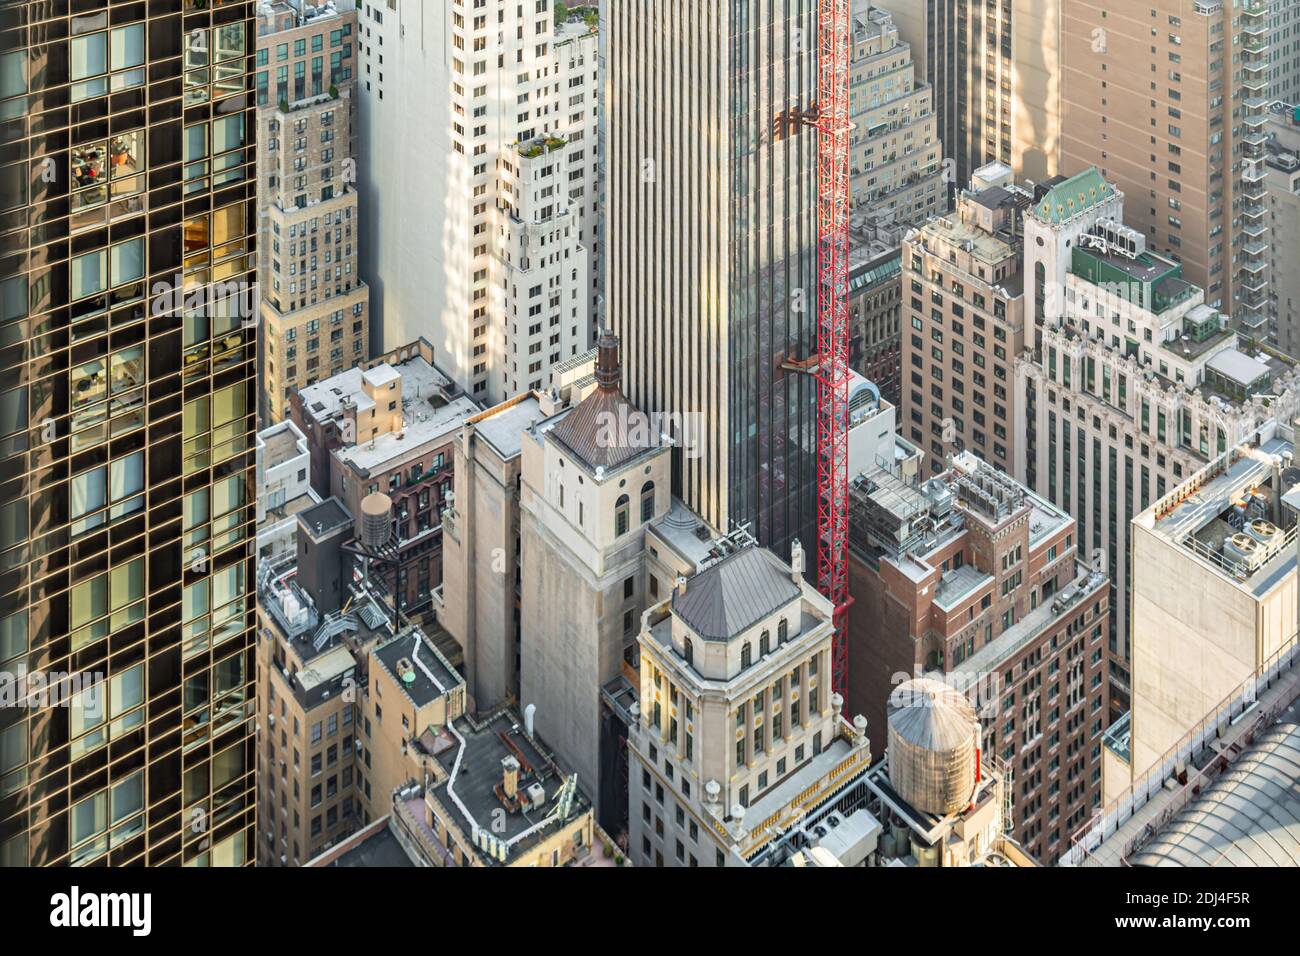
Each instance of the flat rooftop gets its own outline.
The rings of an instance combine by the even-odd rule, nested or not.
[[[423,707],[448,693],[464,681],[419,628],[413,628],[409,633],[397,637],[374,650],[373,656],[417,707]]]
[[[263,468],[268,470],[284,464],[301,455],[306,455],[306,448],[299,448],[299,442],[305,440],[290,421],[285,421],[258,433],[258,443],[262,456]]]
[[[1012,659],[1040,637],[1046,629],[1074,610],[1083,601],[1108,585],[1107,574],[1080,566],[1073,581],[1050,598],[1041,602],[1039,606],[961,663],[951,668],[955,672],[978,675],[999,670],[1003,663]]]
[[[1013,245],[975,226],[962,222],[954,217],[934,218],[919,228],[927,239],[950,245],[962,247],[969,243],[968,251],[973,257],[989,266],[995,266],[1018,255]]]
[[[308,863],[309,866],[402,868],[415,866],[388,824],[389,818],[386,816]]]
[[[422,455],[432,446],[450,441],[466,419],[479,411],[479,407],[467,397],[459,396],[437,406],[425,401],[406,402],[404,391],[405,427],[400,431],[386,433],[366,442],[361,442],[334,452],[339,461],[350,464],[364,474],[404,458]]]
[[[520,455],[524,430],[543,418],[538,400],[530,393],[503,403],[475,416],[471,423],[476,434],[486,440],[503,460],[510,460]]]
[[[343,399],[352,399],[361,411],[373,407],[373,402],[367,397],[363,383],[368,380],[377,385],[383,385],[400,373],[404,414],[409,403],[436,407],[445,401],[444,394],[453,388],[451,380],[422,356],[416,355],[394,366],[383,363],[366,370],[354,366],[322,381],[299,390],[304,409],[319,423],[340,415]],[[408,421],[415,419],[418,408],[414,407],[405,416]]]
[[[451,727],[458,746],[442,749],[435,758],[448,777],[430,790],[444,809],[460,818],[458,825],[471,840],[476,829],[485,829],[500,841],[518,841],[509,848],[507,860],[519,849],[534,845],[590,808],[590,802],[579,785],[566,818],[541,826],[556,808],[556,797],[567,776],[550,754],[542,750],[538,742],[524,734],[523,721],[512,710],[504,709],[477,726],[464,717],[455,720]],[[511,809],[499,794],[504,792],[504,761],[512,757],[519,763],[518,790],[524,793],[533,785],[541,786],[545,801],[539,806]]]
[[[1272,374],[1272,368],[1268,363],[1247,355],[1234,348],[1219,351],[1207,363],[1207,368],[1244,387],[1253,384],[1261,378]]]
[[[959,604],[968,596],[993,580],[991,575],[978,569],[974,564],[965,564],[961,567],[943,574],[936,589],[933,603],[946,612]]]
[[[1249,444],[1228,451],[1134,519],[1135,523],[1173,544],[1185,547],[1194,557],[1232,582],[1261,596],[1295,569],[1295,520],[1290,508],[1284,506],[1281,499],[1300,482],[1300,469],[1287,464],[1283,456],[1295,453],[1292,441],[1274,435],[1257,446]],[[1259,547],[1243,543],[1249,555],[1227,541],[1239,534],[1259,540]],[[1264,522],[1277,530],[1277,537],[1262,534],[1269,529],[1255,522]]]
[[[298,683],[304,693],[309,693],[355,670],[356,662],[350,649],[345,645],[336,645],[308,662],[296,674]]]
[[[287,519],[292,518],[319,503],[318,498],[310,488],[306,491],[292,498],[273,508],[268,508],[262,520],[258,525],[258,531],[262,532]]]
[[[309,532],[318,537],[342,526],[352,524],[352,517],[337,498],[331,496],[299,513],[299,521]]]
[[[699,571],[711,560],[715,558],[715,541],[717,537],[713,529],[682,502],[674,496],[669,512],[653,522],[650,526],[651,531],[683,560],[694,565],[695,570]]]

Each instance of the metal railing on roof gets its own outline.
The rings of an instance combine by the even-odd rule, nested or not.
[[[1185,733],[1182,738],[1134,782],[1071,836],[1071,848],[1061,857],[1060,865],[1080,865],[1107,839],[1112,836],[1155,796],[1165,791],[1164,784],[1167,779],[1219,736],[1220,730],[1256,704],[1261,691],[1267,689],[1292,669],[1300,658],[1300,633],[1293,633],[1276,653],[1200,721]],[[1145,831],[1127,839],[1119,854],[1121,859],[1128,857],[1140,842],[1154,834]],[[1167,810],[1163,816],[1167,819],[1171,816]]]

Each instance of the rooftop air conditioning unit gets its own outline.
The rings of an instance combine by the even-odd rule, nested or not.
[[[1223,546],[1223,558],[1231,564],[1243,565],[1249,568],[1258,565],[1260,547],[1257,541],[1247,533],[1238,533],[1225,538]]]

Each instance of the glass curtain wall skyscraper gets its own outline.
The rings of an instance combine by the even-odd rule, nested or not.
[[[675,437],[673,491],[708,522],[723,531],[747,524],[760,541],[785,554],[790,538],[814,539],[816,522],[816,268],[817,132],[789,118],[791,109],[810,109],[817,96],[816,0],[734,0],[705,4],[676,0],[639,0],[609,6],[606,97],[607,311],[624,348],[626,392],[662,432]]]
[[[254,813],[254,658],[255,204],[252,4],[214,0],[0,2],[0,683],[0,865],[113,864],[241,865],[252,860]]]

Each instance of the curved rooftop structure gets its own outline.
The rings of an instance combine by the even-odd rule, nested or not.
[[[1253,867],[1300,866],[1300,724],[1284,723],[1272,727],[1196,800],[1186,806],[1169,825],[1131,860],[1134,866],[1188,866]]]
[[[961,747],[972,739],[973,728],[979,724],[976,712],[967,697],[950,685],[931,678],[922,677],[910,680],[900,686],[891,699],[889,714],[889,727],[903,740],[918,747],[934,751],[946,751]]]

